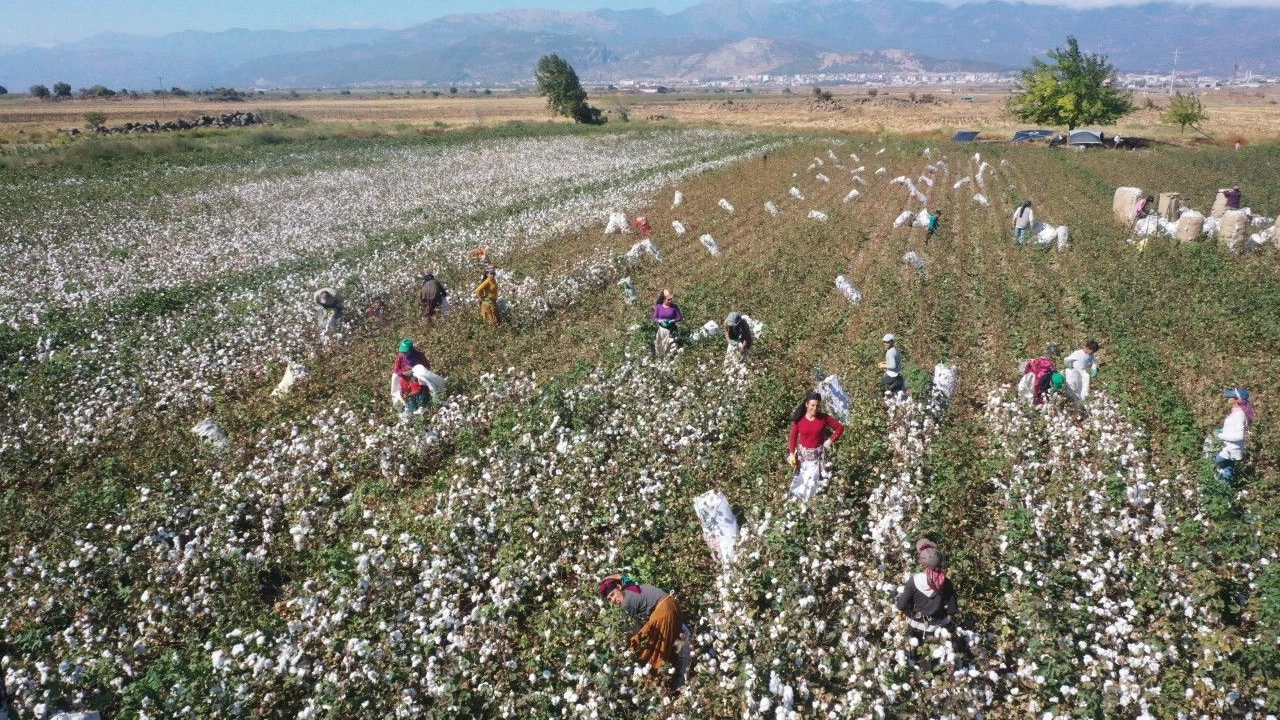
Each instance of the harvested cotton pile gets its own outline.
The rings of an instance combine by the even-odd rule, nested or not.
[[[623,233],[627,234],[631,232],[630,224],[624,212],[612,212],[609,217],[608,223],[605,230],[605,234]]]
[[[789,189],[790,196],[798,200],[806,200],[803,194],[797,187],[793,186]]]
[[[1205,219],[1204,215],[1197,211],[1191,210],[1186,210],[1180,214],[1176,226],[1175,237],[1179,240],[1185,242],[1193,241],[1199,238],[1204,231],[1205,223]]]
[[[709,234],[705,234],[700,237],[700,241],[712,256],[718,256],[722,253],[714,238]]]
[[[854,188],[849,191],[849,193],[844,196],[843,201],[847,203],[853,199],[859,197],[860,193],[858,189]]]
[[[972,157],[972,161],[974,164],[978,164],[982,162],[981,161],[980,153],[975,153]]]
[[[684,235],[687,231],[685,226],[681,222],[677,220],[672,220],[672,226],[677,235]]]
[[[850,304],[856,305],[861,302],[863,297],[861,292],[856,289],[842,274],[835,279],[835,284],[840,293],[847,299]]]
[[[781,211],[773,201],[766,201],[764,207],[767,212],[772,216],[777,217]]]
[[[719,206],[727,212],[732,213],[734,212],[734,207],[727,199],[721,198],[718,203]]]
[[[985,207],[990,205],[989,201],[985,195],[979,193],[974,195],[972,199],[980,205]]]
[[[709,491],[694,498],[693,506],[702,528],[702,535],[714,558],[719,561],[725,570],[734,562],[739,531],[738,521],[732,511],[728,500],[723,493],[716,491]]]
[[[821,222],[826,222],[828,218],[827,214],[817,210],[810,210],[808,214],[809,218],[817,220]]]

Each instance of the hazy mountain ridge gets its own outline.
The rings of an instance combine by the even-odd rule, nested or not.
[[[1162,4],[1083,10],[994,2],[951,7],[921,0],[797,0],[793,2],[711,0],[672,15],[650,9],[567,12],[536,9],[449,15],[399,31],[354,30],[182,32],[158,37],[107,34],[51,48],[25,48],[0,52],[0,82],[13,90],[64,80],[77,88],[100,83],[112,87],[153,88],[160,84],[190,87],[233,86],[303,87],[389,83],[503,83],[530,80],[538,56],[552,51],[567,57],[583,78],[595,82],[625,79],[684,80],[868,66],[862,61],[831,63],[830,56],[894,50],[906,52],[898,68],[878,60],[875,72],[1017,68],[1075,34],[1086,51],[1106,53],[1120,70],[1167,72],[1178,47],[1180,72],[1229,75],[1235,63],[1255,72],[1280,74],[1280,9],[1252,9]]]

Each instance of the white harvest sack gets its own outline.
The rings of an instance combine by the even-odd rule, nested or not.
[[[982,194],[975,194],[972,199],[980,205],[985,207],[990,205],[988,198]]]
[[[672,206],[670,207],[674,208],[682,204],[684,197],[682,191],[675,191]]]
[[[764,208],[770,215],[775,217],[779,215],[780,211],[776,204],[772,201],[766,201]]]
[[[604,234],[622,233],[626,234],[631,232],[630,225],[625,214],[621,212],[611,212]]]
[[[821,463],[815,460],[801,463],[794,476],[790,489],[790,493],[799,500],[808,501],[822,489],[824,485]]]
[[[852,188],[849,192],[843,199],[846,203],[859,196],[861,194],[857,188]]]
[[[958,383],[958,369],[954,366],[939,363],[935,365],[933,373],[933,388],[935,393],[943,395],[948,399],[953,399]]]
[[[842,388],[836,375],[829,375],[818,384],[817,390],[823,401],[823,405],[830,414],[834,416],[843,423],[847,421],[852,403],[849,397]]]
[[[817,220],[821,222],[826,222],[828,218],[827,214],[817,210],[810,210],[808,214],[809,218]]]
[[[846,298],[850,303],[856,305],[861,301],[863,296],[842,274],[836,278],[835,283],[837,288]]]
[[[646,239],[633,245],[626,255],[629,260],[634,261],[638,261],[643,254],[648,254],[656,261],[661,261],[660,253],[651,240]]]
[[[433,372],[422,365],[415,365],[412,369],[413,376],[421,383],[428,385],[433,395],[443,392],[446,382],[445,378]]]
[[[720,325],[714,321],[708,321],[695,332],[689,336],[688,341],[690,345],[693,345],[709,339],[720,334],[721,330]]]
[[[1018,393],[1024,400],[1031,401],[1034,397],[1034,389],[1035,377],[1033,373],[1027,372],[1022,377],[1018,385]]]
[[[700,241],[712,256],[718,256],[722,253],[714,238],[709,234],[705,234],[700,237]]]
[[[737,541],[739,532],[739,525],[727,499],[724,494],[718,491],[709,491],[696,497],[693,502],[694,509],[701,523],[703,538],[716,558],[726,566],[732,564],[735,558]]]
[[[207,417],[195,425],[192,429],[193,433],[205,439],[216,448],[226,448],[229,444],[229,439],[224,430],[218,426],[215,420],[211,417]]]
[[[893,223],[893,228],[899,228],[914,220],[915,214],[908,210],[905,210],[897,216]]]
[[[288,393],[297,380],[304,378],[308,375],[306,368],[302,364],[289,362],[283,377],[271,394],[274,397],[279,397]]]
[[[686,228],[681,222],[677,220],[672,220],[672,226],[677,235],[684,235],[686,232]]]
[[[803,194],[797,187],[793,186],[789,189],[790,196],[798,200],[806,200]]]
[[[824,183],[830,183],[830,178],[823,173],[819,173],[814,177],[818,180]]]
[[[732,204],[724,198],[721,198],[718,203],[719,206],[727,212],[732,213],[734,212],[734,208]]]
[[[926,270],[926,261],[914,251],[908,251],[902,258],[903,262],[911,266],[919,273],[924,273]]]

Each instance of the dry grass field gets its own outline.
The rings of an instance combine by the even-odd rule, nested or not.
[[[864,88],[832,88],[833,101],[819,102],[805,90],[792,93],[671,94],[661,95],[602,94],[593,96],[590,101],[613,116],[624,109],[632,121],[710,124],[742,128],[851,133],[893,133],[912,136],[949,135],[959,129],[978,130],[1001,138],[1024,126],[1005,111],[1006,92],[1002,90],[973,91],[953,88],[922,87],[881,89],[872,98]],[[491,96],[325,95],[256,98],[245,102],[210,102],[195,98],[41,101],[21,96],[0,100],[0,143],[83,126],[85,112],[103,112],[109,126],[246,110],[271,109],[291,113],[315,122],[334,124],[431,127],[482,127],[514,121],[551,121],[541,97],[500,93]],[[1201,94],[1210,118],[1202,128],[1221,143],[1273,141],[1280,139],[1280,89],[1213,90]],[[1159,116],[1168,99],[1162,94],[1136,93],[1135,102],[1141,109],[1110,129],[1123,135],[1189,142],[1200,136],[1161,123]]]

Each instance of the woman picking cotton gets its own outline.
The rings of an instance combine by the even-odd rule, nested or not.
[[[680,307],[674,302],[674,295],[670,289],[663,289],[655,304],[651,319],[658,325],[654,343],[655,356],[659,359],[665,358],[675,347],[675,331],[678,323],[684,320]]]
[[[843,432],[843,425],[833,417],[821,411],[821,396],[817,393],[809,393],[791,415],[792,426],[790,434],[788,462],[795,470],[792,486],[792,492],[803,499],[807,499],[817,492],[821,480],[826,451],[830,449]]]
[[[896,603],[897,608],[905,614],[913,629],[913,637],[920,641],[933,634],[936,629],[949,626],[958,611],[957,597],[953,586],[943,569],[942,559],[936,544],[929,540],[923,539],[917,543],[917,559],[922,571],[913,574],[898,597]],[[966,649],[957,633],[954,637],[957,650],[965,653]]]
[[[1215,432],[1216,437],[1223,442],[1223,449],[1214,457],[1218,476],[1229,489],[1236,463],[1244,459],[1245,451],[1244,444],[1245,434],[1254,417],[1254,410],[1250,400],[1250,393],[1246,388],[1236,387],[1224,391],[1224,396],[1229,399],[1231,408],[1220,429]]]
[[[601,598],[621,607],[631,619],[641,625],[628,639],[628,647],[636,656],[638,662],[647,665],[655,671],[661,671],[664,667],[677,665],[677,643],[681,638],[682,621],[678,605],[673,597],[656,586],[638,583],[627,575],[616,574],[605,577],[600,583],[598,589]]]

